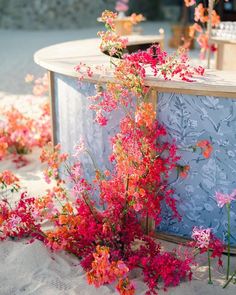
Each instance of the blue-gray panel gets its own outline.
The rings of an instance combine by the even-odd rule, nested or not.
[[[56,128],[57,140],[61,144],[63,152],[71,154],[73,153],[74,146],[83,138],[87,144],[88,148],[96,161],[100,169],[111,168],[111,164],[108,159],[111,152],[111,146],[110,139],[117,132],[121,115],[122,114],[112,114],[113,118],[109,122],[106,127],[102,127],[94,123],[95,113],[89,107],[91,103],[88,98],[90,96],[95,95],[95,85],[91,83],[79,82],[78,79],[64,76],[56,73],[55,78],[56,120],[57,124]],[[90,159],[87,155],[83,155],[81,159],[87,176],[90,180],[93,175],[94,168]]]
[[[166,232],[184,236],[190,236],[193,226],[211,227],[217,236],[225,240],[227,228],[227,217],[225,208],[218,208],[215,197],[215,192],[219,191],[227,193],[231,193],[236,187],[236,99],[221,98],[206,96],[197,96],[172,93],[159,93],[158,98],[158,106],[157,115],[158,119],[166,128],[169,134],[169,139],[175,139],[182,158],[181,163],[190,165],[190,171],[189,176],[185,179],[180,178],[176,179],[176,175],[172,175],[170,183],[175,190],[175,197],[178,201],[178,208],[182,218],[181,222],[172,219],[170,210],[166,209],[163,215],[163,221],[159,229]],[[212,142],[214,150],[212,156],[208,159],[204,159],[200,153],[194,153],[185,149],[202,139],[206,139]],[[231,211],[232,229],[231,243],[236,245],[236,202],[233,202]]]

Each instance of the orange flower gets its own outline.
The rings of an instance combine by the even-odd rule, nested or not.
[[[7,143],[3,141],[4,142],[0,142],[0,159],[6,155],[7,154],[8,144]]]
[[[89,284],[92,284],[96,286],[94,287],[98,287],[102,285],[107,283],[111,283],[121,278],[129,272],[129,269],[124,262],[120,260],[116,261],[110,261],[110,252],[109,254],[110,249],[107,247],[98,245],[96,248],[96,252],[94,253],[93,254],[94,259],[92,263],[92,267],[91,269],[87,274],[87,280]],[[135,293],[133,293],[119,293],[125,295],[131,295]],[[122,287],[126,287],[122,285],[121,287]],[[127,286],[128,288],[128,283]]]
[[[186,7],[188,7],[192,6],[196,4],[196,1],[194,0],[184,0]]]
[[[71,204],[67,203],[63,206],[63,211],[65,211],[72,214],[73,212],[73,206],[72,208]]]
[[[202,152],[202,154],[205,158],[209,158],[211,155],[213,151],[213,148],[211,144],[208,140],[200,140],[202,141],[198,141],[196,145],[197,147],[201,148]]]
[[[48,207],[48,205],[52,203],[52,197],[48,195],[45,196],[40,198],[37,198],[35,201],[35,207],[38,209],[44,209]]]
[[[200,33],[202,32],[202,28],[199,24],[195,23],[193,25],[189,27],[189,34],[190,38],[194,38],[195,33],[196,31]]]
[[[32,82],[34,79],[34,75],[30,74],[27,74],[25,77],[25,82],[28,83]]]
[[[119,279],[118,284],[116,287],[116,288],[119,292],[120,295],[133,295],[135,294],[135,290],[134,285],[130,282],[129,278],[121,278],[123,279]]]
[[[156,117],[156,113],[153,107],[152,103],[141,103],[137,108],[135,115],[135,121],[138,125],[139,126],[144,126],[148,128],[151,128]]]
[[[186,178],[188,175],[190,168],[190,166],[188,165],[184,165],[186,166],[178,166],[180,172],[179,173],[180,177],[182,178]]]
[[[216,12],[214,9],[212,12],[212,26],[217,26],[220,22],[220,17]]]
[[[144,20],[144,16],[142,14],[138,14],[134,13],[129,17],[131,18],[131,22],[134,24],[136,24]]]
[[[1,173],[0,174],[0,182],[2,182],[6,184],[6,185],[10,185],[14,184],[18,186],[19,186],[18,184],[19,180],[11,171],[7,170],[6,170]]]
[[[202,3],[201,3],[195,8],[194,19],[197,23],[199,21],[203,23],[204,23],[208,21],[207,9],[204,7]]]
[[[62,215],[59,216],[59,224],[62,225],[66,225],[67,224],[69,220],[69,216],[67,215],[62,214]]]
[[[0,227],[4,221],[4,217],[3,219],[2,215],[0,215]]]

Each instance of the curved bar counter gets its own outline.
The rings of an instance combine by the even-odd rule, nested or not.
[[[157,118],[167,129],[170,139],[175,139],[178,146],[183,149],[180,152],[183,166],[188,163],[191,168],[187,179],[173,178],[171,184],[175,190],[175,196],[178,200],[178,209],[182,217],[182,221],[173,220],[168,209],[164,207],[163,221],[157,230],[180,237],[190,237],[193,226],[211,227],[219,238],[226,240],[227,218],[225,208],[218,208],[214,195],[216,191],[230,192],[236,188],[236,72],[231,72],[208,70],[203,77],[197,77],[195,82],[190,83],[177,80],[165,81],[147,74],[146,85],[153,87],[152,98],[157,107]],[[63,150],[71,153],[75,144],[79,141],[80,137],[84,137],[101,168],[109,167],[110,137],[117,132],[120,118],[120,114],[114,114],[107,127],[103,128],[93,123],[94,113],[89,108],[88,96],[95,94],[95,84],[113,80],[111,69],[102,73],[94,73],[92,78],[86,77],[82,82],[78,82],[78,75],[74,68],[81,62],[93,66],[109,65],[109,57],[99,51],[99,39],[91,39],[58,44],[38,51],[34,56],[35,62],[49,71],[51,91],[51,99],[54,143],[60,142]],[[209,159],[205,159],[199,154],[183,150],[203,139],[211,140],[215,151]],[[154,36],[129,36],[129,46],[137,44],[153,43]],[[236,229],[236,202],[233,202],[231,212],[232,228]],[[86,167],[86,173],[88,177],[92,168],[90,159],[82,159]],[[236,231],[234,230],[231,236],[231,244],[236,246]]]

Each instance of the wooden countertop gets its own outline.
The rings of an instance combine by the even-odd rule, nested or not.
[[[217,43],[221,44],[219,43],[228,44],[232,44],[236,45],[236,39],[233,39],[229,40],[231,39],[226,39],[218,37],[212,37],[211,40],[213,43]]]
[[[40,50],[35,53],[34,59],[37,64],[50,71],[73,77],[78,77],[78,73],[74,69],[80,62],[92,67],[104,65],[107,70],[102,72],[103,73],[95,71],[92,78],[86,77],[85,80],[96,82],[105,82],[112,81],[113,79],[112,71],[109,64],[110,58],[99,50],[100,39],[88,39],[84,40],[74,41],[54,45]],[[197,95],[209,95],[223,97],[236,98],[236,71],[227,71],[207,70],[203,77],[196,77],[195,82],[186,82],[176,79],[170,81],[166,81],[157,77],[153,77],[151,73],[147,73],[146,84],[147,86],[151,86],[161,92],[168,92],[187,93]],[[163,35],[132,36],[134,35],[128,37],[129,45],[141,44],[163,41]]]

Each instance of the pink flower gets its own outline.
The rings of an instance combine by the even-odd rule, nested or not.
[[[107,125],[108,120],[107,118],[103,116],[101,111],[98,111],[96,115],[96,119],[95,120],[99,125],[103,126]]]
[[[17,225],[18,227],[22,221],[21,217],[20,217],[16,215],[13,215],[9,218],[8,223],[8,224],[11,229],[12,230],[16,229]]]
[[[126,12],[129,8],[128,4],[129,0],[120,0],[116,2],[116,8],[115,6],[116,11],[121,12]]]
[[[192,237],[196,242],[196,246],[199,248],[208,248],[210,241],[211,234],[211,230],[210,228],[204,229],[201,227],[194,227],[192,233]]]
[[[138,212],[143,209],[143,205],[140,203],[135,203],[133,206],[134,210],[137,212]]]
[[[231,201],[236,200],[236,190],[235,190],[230,194],[225,194],[218,192],[217,191],[215,196],[216,198],[217,204],[221,209],[224,205],[229,204],[230,204]]]
[[[74,148],[75,153],[74,154],[73,156],[76,158],[82,153],[86,150],[85,142],[82,138],[81,140],[80,138],[79,143],[76,144]]]

